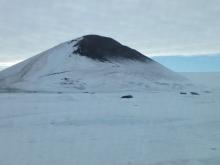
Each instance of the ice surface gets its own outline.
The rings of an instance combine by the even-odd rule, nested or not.
[[[209,92],[200,90],[200,96],[185,95],[181,95],[176,91],[169,91],[127,92],[103,93],[0,93],[0,164],[5,165],[68,165],[72,164],[77,165],[220,165],[220,101],[220,88],[215,85],[209,85],[207,78],[220,84],[220,79],[217,73],[210,75],[200,73],[199,76],[187,74],[189,78],[201,83],[206,87],[210,88]],[[125,95],[131,95],[135,98],[127,99],[121,99],[120,97]]]

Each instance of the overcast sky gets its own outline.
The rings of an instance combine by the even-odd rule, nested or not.
[[[122,43],[138,50],[147,55],[172,54],[195,54],[220,52],[220,0],[125,0],[0,0],[0,61],[23,59],[34,55],[40,52],[50,48],[55,45],[68,40],[88,34],[96,34],[105,35],[114,38]]]

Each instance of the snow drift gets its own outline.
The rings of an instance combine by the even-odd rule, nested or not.
[[[113,39],[96,35],[88,35],[77,39],[62,43],[57,46],[4,70],[0,72],[0,88],[3,90],[39,91],[44,92],[100,92],[142,90],[182,88],[183,82],[185,82],[184,78],[151,59],[147,57],[135,50],[121,44]]]

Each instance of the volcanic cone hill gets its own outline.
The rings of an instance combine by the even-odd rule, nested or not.
[[[5,90],[34,91],[45,92],[105,92],[128,91],[134,90],[139,91],[161,89],[173,89],[181,87],[182,83],[185,79],[176,73],[170,70],[146,56],[135,50],[121,44],[113,39],[106,37],[95,35],[87,35],[82,37],[63,43],[15,65],[0,72],[0,89]]]

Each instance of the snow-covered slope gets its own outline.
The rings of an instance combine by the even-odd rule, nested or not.
[[[0,88],[3,89],[33,91],[68,92],[77,92],[81,91],[86,92],[95,92],[99,91],[102,92],[128,90],[144,90],[149,89],[168,88],[166,89],[181,87],[181,82],[183,82],[184,78],[166,68],[158,63],[136,51],[125,46],[110,38],[94,35],[88,35],[71,41],[65,42],[48,50],[11,67],[0,72]]]
[[[0,164],[3,165],[220,165],[220,101],[220,73],[211,74],[207,73],[191,74],[187,73],[186,76],[209,87],[214,88],[208,92],[200,91],[200,95],[193,95],[189,94],[181,95],[175,91],[141,92],[128,91],[112,93],[64,93],[60,94],[56,93],[0,93]],[[120,97],[131,93],[134,97],[131,99],[121,99]]]

